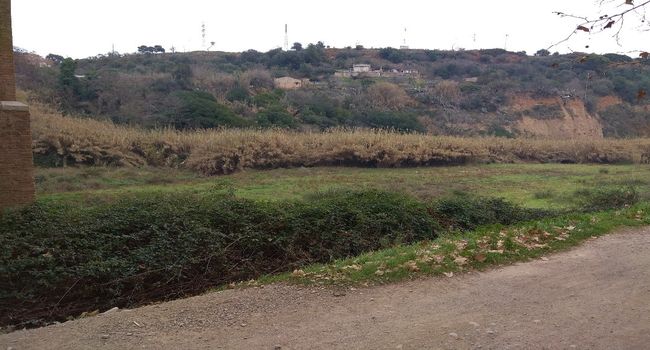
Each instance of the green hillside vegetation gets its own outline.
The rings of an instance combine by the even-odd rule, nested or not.
[[[107,55],[78,60],[49,60],[51,66],[35,64],[33,54],[19,53],[16,58],[19,86],[30,92],[32,98],[54,105],[63,112],[149,127],[168,126],[179,128],[246,127],[273,127],[307,129],[322,129],[338,126],[356,126],[427,132],[438,134],[516,136],[511,126],[523,116],[509,107],[514,95],[524,95],[533,99],[565,97],[582,101],[591,115],[597,112],[606,136],[630,137],[650,135],[650,117],[647,101],[642,92],[650,90],[650,60],[615,54],[600,55],[577,53],[566,55],[549,54],[542,49],[535,56],[498,49],[470,51],[413,50],[348,48],[331,50],[319,42],[298,50],[259,52],[252,50],[239,53],[209,52]],[[383,76],[334,77],[336,70],[347,70],[357,63],[371,64],[371,70],[382,70]],[[274,88],[274,78],[288,76],[310,82],[300,89],[285,91]],[[524,114],[539,119],[559,118],[562,110],[557,106],[536,106]],[[602,96],[619,98],[624,103],[598,109],[598,101]]]

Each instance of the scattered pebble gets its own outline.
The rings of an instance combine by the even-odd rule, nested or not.
[[[492,335],[496,333],[495,331],[491,330],[487,330],[486,333]]]
[[[128,336],[132,336],[134,334],[130,332],[129,332],[125,334]]]
[[[102,334],[101,337],[101,339],[107,339],[109,338],[109,334]]]
[[[241,323],[240,325],[241,327],[245,327],[248,325],[245,323]]]
[[[476,322],[469,322],[469,324],[475,327],[479,327],[479,324]]]
[[[448,334],[450,335],[449,336],[454,338],[458,338],[458,334],[453,332]]]
[[[541,257],[541,260],[544,261],[549,261],[549,258],[545,257]]]
[[[538,319],[536,319],[532,322],[536,323],[540,323],[542,321]]]

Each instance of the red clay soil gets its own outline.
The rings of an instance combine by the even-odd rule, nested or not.
[[[478,273],[471,273],[451,278],[428,278],[392,285],[341,291],[282,285],[209,293],[201,296],[129,310],[122,310],[38,329],[16,331],[0,336],[0,349],[329,349],[650,349],[650,228],[624,231],[589,241],[574,250],[553,255],[546,258]]]

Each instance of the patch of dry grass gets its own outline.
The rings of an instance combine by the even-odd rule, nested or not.
[[[374,167],[404,167],[480,163],[510,163],[523,162],[546,163],[650,163],[650,139],[579,139],[565,140],[543,139],[512,139],[489,137],[472,138],[399,133],[382,130],[352,129],[336,129],[324,132],[305,132],[282,130],[245,130],[235,129],[180,131],[169,129],[148,130],[116,125],[110,122],[61,116],[42,106],[32,106],[34,153],[38,156],[53,159],[60,165],[80,164],[126,166],[148,165],[186,168],[209,175],[227,174],[243,169],[265,169],[302,166],[335,165]]]

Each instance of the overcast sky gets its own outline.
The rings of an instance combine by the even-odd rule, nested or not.
[[[468,0],[422,1],[346,0],[311,1],[301,0],[241,0],[219,1],[195,0],[12,0],[14,45],[44,55],[52,53],[79,58],[110,52],[113,44],[116,51],[123,53],[135,52],[139,45],[161,45],[167,49],[174,46],[178,52],[202,49],[201,25],[205,22],[207,42],[215,41],[214,51],[240,51],[250,49],[265,51],[284,45],[284,23],[289,25],[289,41],[306,43],[321,41],[333,47],[353,46],[358,43],[368,47],[399,47],[404,39],[411,48],[443,49],[506,48],[513,51],[526,51],[530,54],[565,38],[577,24],[573,20],[559,18],[553,11],[592,15],[598,12],[597,0],[534,0],[503,1]],[[581,33],[567,43],[550,51],[623,52],[649,49],[650,33],[638,30],[639,21],[630,19],[619,46],[610,34],[592,35]]]

